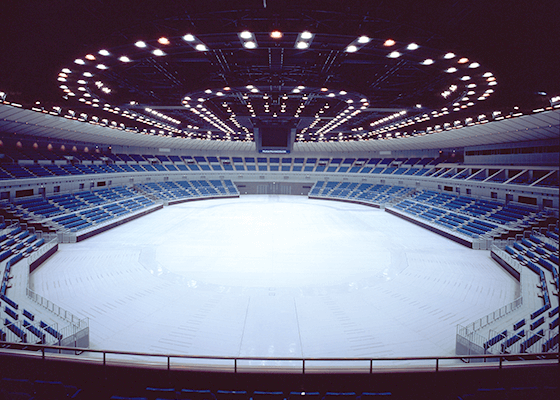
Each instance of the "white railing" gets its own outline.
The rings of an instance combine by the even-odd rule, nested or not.
[[[464,334],[467,335],[476,332],[517,309],[523,304],[523,297],[521,296],[516,299],[510,303],[487,315],[479,319],[464,327]]]
[[[29,298],[37,304],[52,312],[59,317],[63,319],[76,326],[79,330],[85,328],[88,324],[88,319],[81,319],[70,312],[57,305],[51,301],[36,293],[27,286],[26,293],[28,298]]]

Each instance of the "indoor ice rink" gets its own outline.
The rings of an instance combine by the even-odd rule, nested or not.
[[[98,349],[156,353],[240,357],[372,357],[455,356],[455,335],[458,324],[467,324],[519,297],[519,283],[490,258],[489,252],[473,250],[376,208],[341,202],[309,199],[302,196],[246,195],[239,198],[187,202],[167,207],[78,243],[60,244],[59,251],[30,275],[30,288],[76,315],[89,318],[91,348]]]

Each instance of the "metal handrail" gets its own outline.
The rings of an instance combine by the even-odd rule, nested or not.
[[[70,354],[80,355],[84,353],[102,354],[102,366],[108,366],[107,355],[117,355],[154,358],[148,363],[134,362],[139,365],[148,365],[153,367],[157,365],[164,365],[168,371],[172,369],[171,359],[182,359],[218,361],[229,361],[233,363],[232,372],[238,373],[240,361],[281,362],[301,362],[301,368],[289,367],[290,372],[305,374],[308,367],[309,362],[362,362],[367,363],[367,370],[370,375],[377,371],[374,367],[374,363],[393,361],[407,362],[412,361],[434,361],[434,371],[438,372],[441,368],[441,361],[448,360],[459,360],[464,362],[483,361],[483,364],[475,364],[478,368],[502,369],[505,361],[510,361],[514,364],[531,361],[533,365],[541,364],[555,359],[560,367],[560,352],[511,354],[485,355],[437,356],[360,358],[346,357],[341,358],[331,357],[243,357],[173,354],[159,354],[155,353],[94,349],[47,345],[0,342],[0,354],[3,349],[25,351],[27,356],[29,351],[35,352],[40,351],[42,359],[46,359],[49,354],[59,353],[55,356],[60,358],[58,354],[65,353],[77,361],[84,362],[84,358],[76,357]],[[263,369],[277,367],[277,365],[270,364],[257,366]],[[328,370],[338,367],[343,370],[349,369],[336,365],[329,365]],[[198,370],[202,367],[199,363],[190,365]],[[111,360],[111,365],[118,364],[120,359]],[[165,362],[155,363],[154,359],[165,359]],[[408,370],[413,370],[414,366],[404,365]],[[130,366],[131,360],[126,360],[126,364]],[[181,370],[189,366],[181,365]],[[457,364],[453,367],[460,366],[464,364]],[[366,371],[365,366],[361,370]],[[91,363],[96,360],[90,359]],[[209,363],[207,367],[212,368]]]

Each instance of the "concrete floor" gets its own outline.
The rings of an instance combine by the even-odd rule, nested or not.
[[[171,206],[79,243],[61,245],[59,251],[31,275],[30,284],[35,291],[79,316],[89,316],[91,347],[99,349],[223,356],[302,357],[382,357],[455,355],[456,324],[467,324],[514,300],[519,293],[519,284],[490,259],[488,251],[471,250],[378,209],[353,204],[294,196],[252,195],[234,199],[197,201]]]

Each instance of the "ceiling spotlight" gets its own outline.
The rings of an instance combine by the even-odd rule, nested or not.
[[[358,49],[358,47],[354,45],[350,45],[344,50],[347,52],[352,53],[357,51]]]
[[[312,33],[308,31],[305,31],[301,33],[301,38],[307,40],[311,39],[313,36],[313,34]]]
[[[394,45],[397,43],[392,39],[387,39],[384,43],[383,45],[387,47],[389,47]]]
[[[398,58],[401,54],[401,53],[397,51],[394,51],[390,53],[387,57],[392,58]]]
[[[156,49],[152,51],[153,54],[157,56],[163,56],[166,54],[160,49]]]
[[[93,74],[89,72],[85,72],[84,71],[83,76],[88,77],[93,77]]]
[[[283,37],[283,33],[281,31],[275,30],[271,32],[270,33],[270,37],[274,39],[279,39]]]
[[[139,48],[143,48],[147,47],[147,44],[143,41],[137,41],[135,44],[135,46]]]
[[[251,49],[255,49],[257,46],[255,42],[253,41],[248,41],[244,43],[243,42],[243,46],[246,48]]]
[[[345,95],[348,93],[345,91],[340,91],[339,94],[341,95]]]
[[[119,60],[122,62],[130,62],[131,60],[126,56],[122,56],[118,58],[120,59]]]
[[[453,73],[457,71],[457,68],[453,67],[451,67],[447,69],[444,71],[448,73]]]
[[[158,40],[158,44],[159,43],[163,45],[167,45],[171,43],[170,42],[168,38],[164,37],[160,37]]]
[[[477,68],[481,65],[480,64],[476,62],[472,62],[474,63],[471,63],[468,67],[472,69]]]
[[[183,40],[188,41],[186,42],[191,42],[195,40],[195,37],[191,34],[187,34],[183,36]]]
[[[110,55],[109,51],[108,51],[104,49],[101,50],[97,53],[103,56],[108,56]]]
[[[460,78],[462,81],[466,81],[471,79],[471,77],[469,76],[464,76]]]
[[[76,64],[83,65],[85,64],[85,61],[81,59],[75,59],[74,61]]]
[[[410,43],[407,47],[408,50],[415,50],[419,48],[419,47],[420,46],[415,43]]]
[[[469,60],[468,58],[464,57],[458,60],[459,65],[460,64],[463,64],[468,62]]]
[[[102,70],[108,69],[108,67],[103,64],[99,64],[95,67]]]
[[[60,71],[67,74],[71,73],[71,70],[67,68],[64,68]]]
[[[201,51],[203,52],[208,50],[207,46],[203,44],[197,44],[195,47],[195,48],[197,51]]]
[[[89,60],[93,60],[92,61],[96,59],[94,55],[90,54],[88,54],[84,57]]]
[[[252,33],[246,30],[242,32],[238,35],[243,39],[251,39],[252,37]]]
[[[358,43],[363,44],[365,44],[369,42],[370,40],[371,39],[367,36],[363,35],[358,38]]]
[[[491,77],[493,74],[491,72],[487,72],[482,75],[485,79],[486,78]]]
[[[426,59],[420,64],[425,65],[430,65],[434,63],[434,60],[430,59]]]
[[[306,42],[300,41],[296,43],[296,47],[299,49],[307,49],[309,46],[310,45]]]
[[[455,57],[457,55],[453,54],[455,53],[449,52],[444,55],[444,59],[451,59]]]

